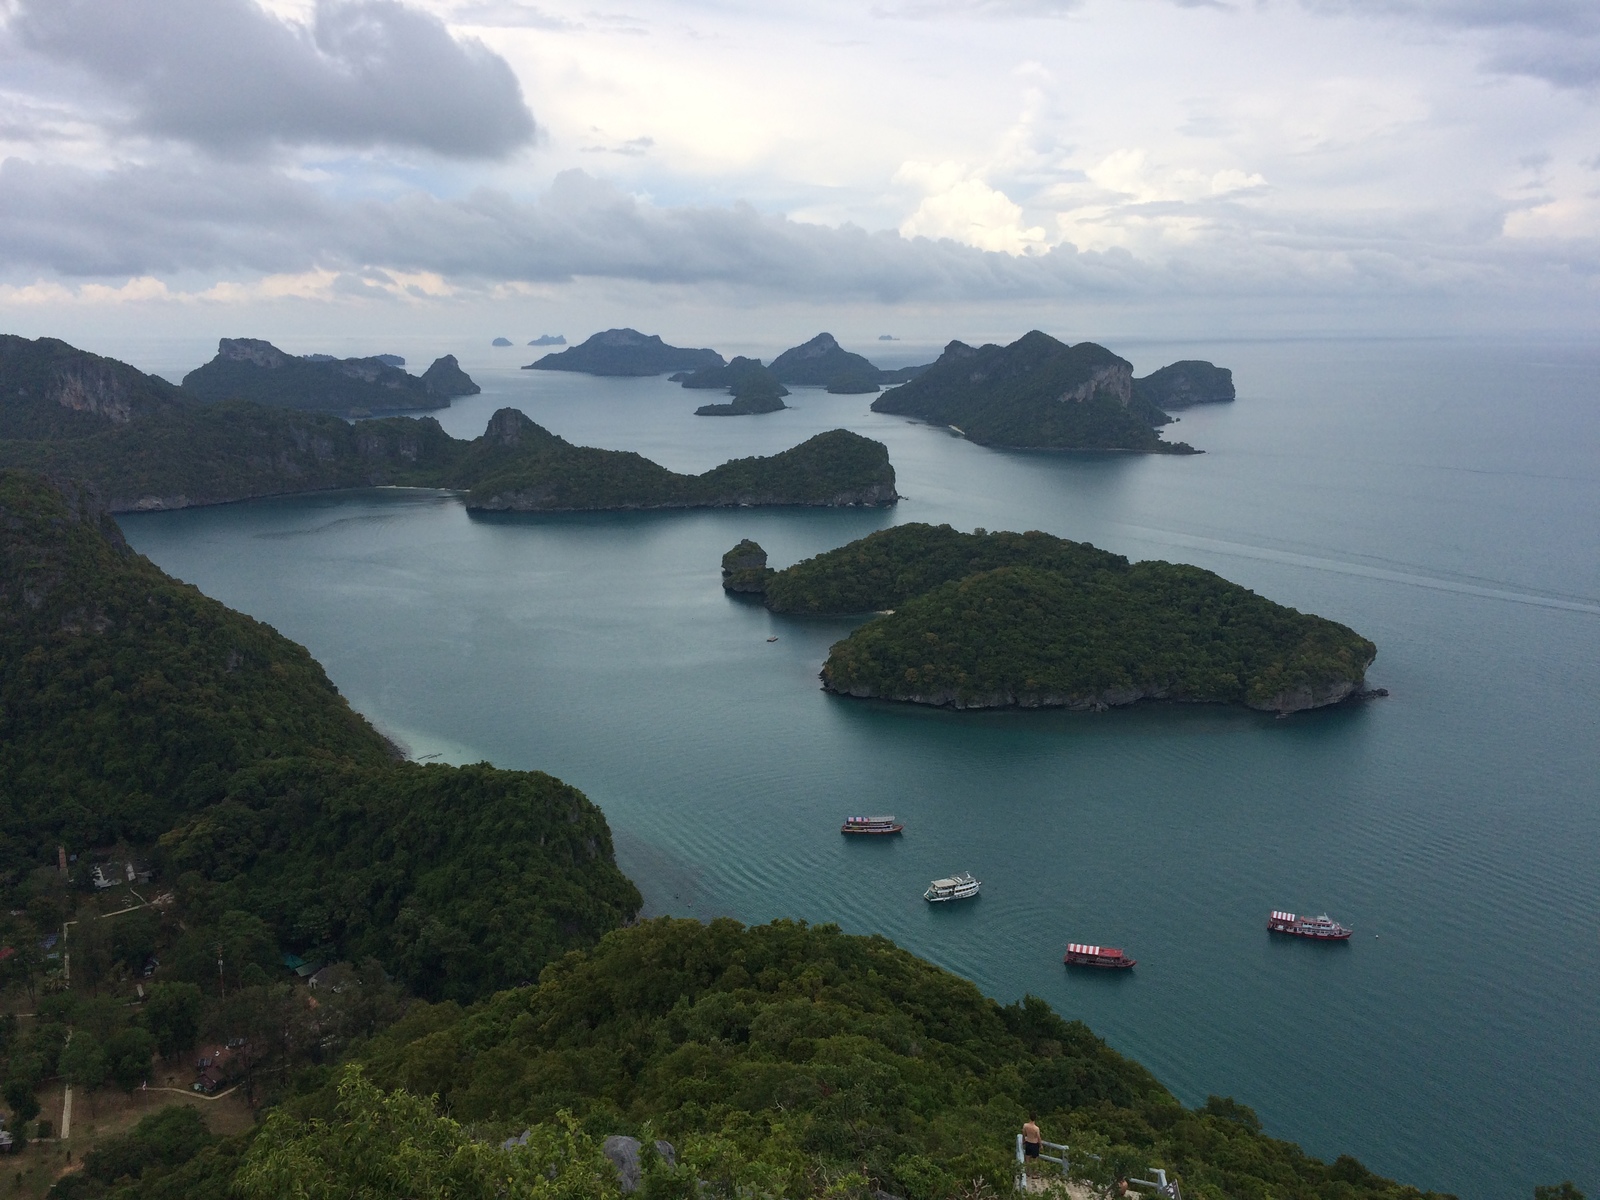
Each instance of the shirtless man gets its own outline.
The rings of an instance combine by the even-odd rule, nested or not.
[[[1022,1126],[1024,1160],[1038,1159],[1041,1150],[1042,1134],[1032,1114]]]

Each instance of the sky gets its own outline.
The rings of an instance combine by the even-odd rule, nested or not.
[[[1600,2],[1570,0],[761,0],[0,0],[0,330],[92,342],[131,331],[305,338],[326,330],[583,335],[624,323],[699,345],[796,331],[1008,338],[1025,330],[1159,336],[1592,334],[1600,320]]]

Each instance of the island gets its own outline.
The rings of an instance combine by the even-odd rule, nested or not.
[[[498,348],[505,347],[509,347],[513,345],[510,339],[503,337],[497,337],[492,340],[491,345]]]
[[[641,377],[724,365],[724,358],[714,350],[681,348],[665,344],[658,335],[645,335],[631,328],[619,328],[594,334],[583,343],[542,357],[523,369],[566,371],[602,376]]]
[[[481,391],[450,354],[436,360],[421,377],[412,376],[389,355],[339,360],[326,355],[296,356],[285,353],[265,340],[245,338],[222,338],[215,358],[184,376],[183,390],[204,401],[246,400],[281,408],[360,415],[376,412],[441,408],[457,397]]]
[[[774,377],[784,384],[822,387],[834,394],[868,394],[878,392],[882,385],[906,382],[928,370],[932,363],[889,370],[881,369],[861,355],[845,351],[831,333],[823,332],[803,344],[790,348],[775,358],[771,366]]]
[[[782,399],[790,393],[757,358],[735,357],[725,366],[707,366],[695,371],[681,372],[668,377],[687,389],[725,389],[733,398],[731,402],[704,405],[696,410],[696,415],[709,416],[749,415],[778,411],[786,407]]]
[[[484,436],[471,444],[453,474],[458,486],[472,480],[466,506],[477,511],[543,512],[757,506],[884,507],[898,502],[894,472],[884,445],[843,429],[822,433],[778,455],[731,460],[699,476],[679,475],[637,454],[574,446],[543,429],[517,410],[504,409],[494,415]]]
[[[731,593],[763,595],[770,579],[774,572],[767,565],[767,554],[759,544],[750,539],[744,539],[722,557],[722,587]]]
[[[894,471],[883,444],[842,430],[826,432],[775,456],[734,460],[697,477],[676,474],[636,454],[571,445],[512,408],[498,410],[479,439],[454,439],[431,417],[392,416],[352,422],[332,415],[234,400],[211,403],[124,364],[85,353],[60,342],[16,338],[0,343],[0,449],[0,463],[93,483],[113,512],[169,509],[336,488],[393,485],[457,489],[473,511],[553,511],[760,505],[885,506],[897,501]]]
[[[535,347],[554,346],[565,346],[568,340],[562,335],[551,335],[545,334],[530,340],[527,345]]]
[[[977,444],[1012,449],[1088,450],[1186,454],[1198,453],[1186,443],[1164,441],[1157,429],[1172,418],[1134,388],[1131,364],[1096,343],[1067,344],[1036,330],[1004,347],[992,344],[977,348],[953,340],[930,369],[874,401],[872,411],[903,415],[951,428]]]
[[[913,523],[884,530],[784,570],[740,575],[741,591],[763,590],[767,606],[778,612],[821,614],[883,612],[832,647],[821,674],[825,689],[841,694],[963,709],[1006,707],[1100,709],[1147,700],[1232,703],[1282,714],[1337,704],[1361,693],[1377,647],[1343,625],[1279,605],[1201,568],[1157,561],[1130,563],[1120,555],[1042,533],[973,532]]]
[[[1133,380],[1134,390],[1150,404],[1161,410],[1186,407],[1197,404],[1234,401],[1236,395],[1231,371],[1204,360],[1182,360],[1161,368],[1147,376]]]

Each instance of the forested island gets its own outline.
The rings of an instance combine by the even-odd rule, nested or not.
[[[436,359],[421,377],[411,375],[389,355],[340,360],[326,355],[293,356],[262,340],[223,338],[216,356],[208,363],[188,373],[182,381],[183,390],[204,401],[246,400],[269,406],[362,416],[377,412],[443,408],[455,397],[480,393],[480,388],[460,367],[453,354]]]
[[[724,587],[762,594],[773,611],[816,614],[885,612],[833,646],[822,670],[823,687],[835,693],[957,708],[1030,707],[1106,708],[1147,700],[1233,703],[1282,714],[1338,703],[1360,692],[1377,647],[1347,627],[1279,605],[1201,568],[1155,561],[1137,563],[1091,546],[1039,533],[961,533],[948,526],[909,524],[884,530],[781,571],[771,572],[759,545],[746,542],[724,557]]]
[[[988,345],[976,348],[953,340],[935,363],[912,380],[886,393],[872,404],[873,411],[905,415],[952,428],[978,444],[1014,449],[1105,450],[1182,454],[1197,453],[1191,445],[1164,440],[1157,429],[1173,420],[1152,397],[1181,394],[1219,398],[1217,375],[1223,376],[1231,399],[1231,374],[1201,362],[1180,363],[1135,382],[1131,364],[1099,345],[1088,342],[1069,345],[1036,330],[1006,346]]]
[[[389,485],[449,488],[463,491],[469,510],[550,510],[761,505],[882,505],[895,503],[894,472],[882,443],[837,429],[777,455],[731,461],[701,476],[682,476],[633,453],[574,446],[511,408],[494,413],[481,438],[452,439],[433,418],[386,417],[352,423],[332,415],[240,401],[202,402],[184,390],[119,362],[80,352],[64,343],[13,338],[0,341],[0,464],[85,480],[97,488],[111,511],[159,510],[337,488]]]
[[[669,377],[686,389],[701,390],[718,389],[726,391],[732,398],[729,402],[704,405],[696,410],[696,416],[753,415],[782,410],[786,406],[782,399],[790,393],[758,359],[735,357],[724,366],[707,366],[694,371],[680,372]]]
[[[26,1016],[0,1025],[6,1104],[24,1144],[13,1164],[66,1200],[171,1200],[196,1196],[527,1197],[620,1200],[619,1177],[601,1142],[616,1132],[671,1139],[673,1160],[645,1152],[640,1163],[646,1197],[954,1200],[1010,1190],[1014,1131],[1027,1114],[1071,1141],[1097,1188],[1157,1165],[1202,1200],[1266,1194],[1304,1200],[1426,1200],[1345,1156],[1327,1164],[1265,1134],[1249,1107],[1218,1096],[1189,1109],[1144,1070],[1032,996],[1003,1007],[969,983],[878,938],[786,921],[749,929],[731,920],[631,922],[640,894],[616,868],[604,815],[574,788],[539,772],[412,765],[345,703],[304,649],[167,576],[131,550],[89,489],[3,470],[0,491],[0,869],[7,895],[4,968],[9,985],[37,992]],[[80,1104],[226,1046],[232,1058],[200,1073],[198,1087],[225,1071],[260,1118],[246,1131],[222,1137],[206,1128],[213,1106],[167,1107],[100,1141],[29,1145],[41,1088],[54,1077],[73,1082]],[[150,889],[112,891],[103,912],[83,893],[94,846],[149,856]],[[40,935],[75,918],[70,986]],[[925,582],[889,561],[885,596]],[[947,570],[972,562],[974,546],[945,539]],[[1058,545],[1068,561],[1100,552]]]
[[[645,335],[630,327],[597,332],[582,343],[559,352],[548,354],[527,365],[524,369],[566,371],[603,376],[649,376],[725,365],[723,357],[714,350],[683,348],[668,345],[657,335]]]
[[[823,332],[805,343],[787,350],[774,359],[770,369],[780,382],[800,386],[819,386],[834,394],[869,394],[878,392],[882,385],[904,382],[927,370],[927,365],[888,370],[879,368],[863,356],[843,349],[831,333]]]
[[[789,450],[773,456],[732,460],[698,476],[679,475],[635,453],[573,446],[545,430],[517,410],[505,409],[494,415],[484,437],[471,444],[457,470],[456,480],[473,479],[466,503],[470,509],[501,511],[566,511],[608,509],[775,506],[880,507],[896,503],[895,474],[884,445],[842,429],[820,434]]]

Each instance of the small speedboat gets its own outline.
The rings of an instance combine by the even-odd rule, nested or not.
[[[981,884],[970,872],[947,878],[933,880],[924,894],[924,899],[930,902],[944,902],[972,898],[978,895]]]

